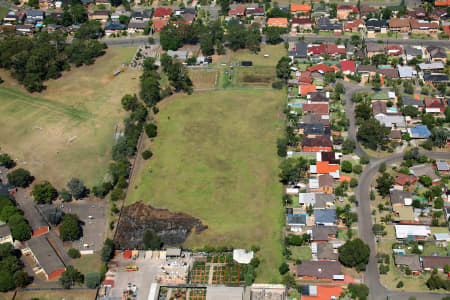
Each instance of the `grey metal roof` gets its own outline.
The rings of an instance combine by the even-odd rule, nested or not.
[[[46,273],[48,275],[57,270],[64,269],[65,266],[55,251],[51,246],[47,238],[47,234],[35,237],[27,241],[27,245],[31,250],[39,263]]]
[[[336,223],[336,210],[334,209],[314,209],[314,213],[315,221],[316,224],[325,224]]]
[[[447,162],[445,161],[438,161],[436,162],[437,170],[440,171],[449,171],[449,166]]]
[[[0,238],[2,238],[10,235],[11,233],[8,225],[4,224],[2,225],[0,225]]]
[[[411,271],[418,271],[421,269],[420,265],[419,256],[416,254],[413,254],[409,255],[395,255],[394,258],[395,265],[408,266]]]
[[[292,214],[287,216],[288,218],[288,225],[306,225],[306,215],[304,214]]]

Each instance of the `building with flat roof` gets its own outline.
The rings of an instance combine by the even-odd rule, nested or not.
[[[206,300],[243,300],[244,294],[244,288],[242,287],[237,287],[215,286],[208,286],[207,289],[206,296]]]

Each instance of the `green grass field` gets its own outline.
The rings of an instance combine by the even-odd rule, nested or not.
[[[101,259],[99,254],[90,254],[88,255],[84,255],[77,259],[73,259],[73,263],[75,268],[85,275],[88,273],[92,272],[96,272],[100,271]]]
[[[229,245],[248,248],[258,244],[261,248],[262,265],[258,268],[258,281],[277,282],[281,279],[278,270],[281,261],[281,228],[283,222],[281,200],[282,187],[278,180],[278,166],[280,161],[276,153],[276,139],[282,132],[283,121],[279,117],[284,101],[284,91],[236,90],[195,93],[191,96],[177,95],[162,102],[157,122],[159,134],[151,148],[154,154],[153,158],[140,168],[140,172],[136,177],[127,201],[128,204],[141,200],[156,207],[185,212],[200,219],[210,228],[199,235],[192,234],[183,246],[198,248],[207,245]]]
[[[119,69],[122,63],[128,61],[134,55],[136,48],[111,48],[92,65],[79,68],[73,68],[59,79],[46,82],[47,88],[41,93],[30,94],[12,78],[6,70],[0,70],[0,75],[5,81],[0,87],[0,137],[1,151],[6,152],[19,159],[18,165],[29,169],[36,178],[49,180],[60,189],[72,177],[81,177],[89,186],[101,182],[106,171],[110,156],[115,126],[121,122],[125,114],[120,105],[120,99],[126,93],[137,92],[139,71],[126,71],[114,77],[113,72]]]
[[[9,10],[7,7],[0,6],[0,18],[3,19],[1,18],[5,17]]]

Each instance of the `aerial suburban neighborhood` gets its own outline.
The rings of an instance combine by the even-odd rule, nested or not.
[[[215,300],[450,299],[450,17],[450,1],[406,0],[310,1],[148,0],[0,0],[0,300],[83,300]]]

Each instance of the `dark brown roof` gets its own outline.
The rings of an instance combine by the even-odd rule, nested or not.
[[[328,174],[323,174],[318,177],[319,181],[319,187],[324,187],[326,186],[333,187],[334,183],[334,180],[332,176]]]
[[[331,164],[340,164],[340,159],[336,159],[336,153],[334,152],[321,152],[321,160],[323,161],[327,161]]]
[[[402,137],[402,135],[400,130],[391,130],[391,133],[389,134],[389,138],[394,139],[401,139]]]
[[[337,226],[327,226],[317,225],[312,227],[312,240],[315,241],[319,241],[328,240],[328,236],[331,235],[336,235],[337,233]]]
[[[328,126],[330,125],[330,121],[329,118],[322,118],[322,116],[318,115],[304,115],[300,121],[301,123],[310,124],[320,123],[324,125],[324,126]]]
[[[409,27],[410,25],[409,20],[407,19],[391,18],[389,21],[389,26],[390,28],[394,28]]]
[[[358,68],[358,72],[371,72],[375,73],[377,70],[376,66],[372,65],[359,65]]]
[[[314,277],[322,279],[332,279],[334,275],[341,275],[341,268],[339,263],[334,261],[304,261],[299,265],[297,267],[297,275],[300,277],[306,276],[310,277]]]
[[[373,103],[372,104],[372,110],[375,117],[378,114],[386,114],[386,112],[387,108],[385,103],[381,101],[377,101]]]
[[[303,138],[302,142],[302,146],[308,146],[313,147],[315,146],[332,147],[333,145],[332,141],[331,141],[329,136],[316,136],[318,137],[310,138]]]
[[[383,69],[377,70],[377,74],[378,72],[379,74],[389,78],[399,78],[399,75],[397,70],[392,68],[393,69]]]
[[[445,266],[446,265],[450,265],[450,256],[422,256],[423,267],[426,268],[434,269],[435,268],[442,268],[442,270]]]

